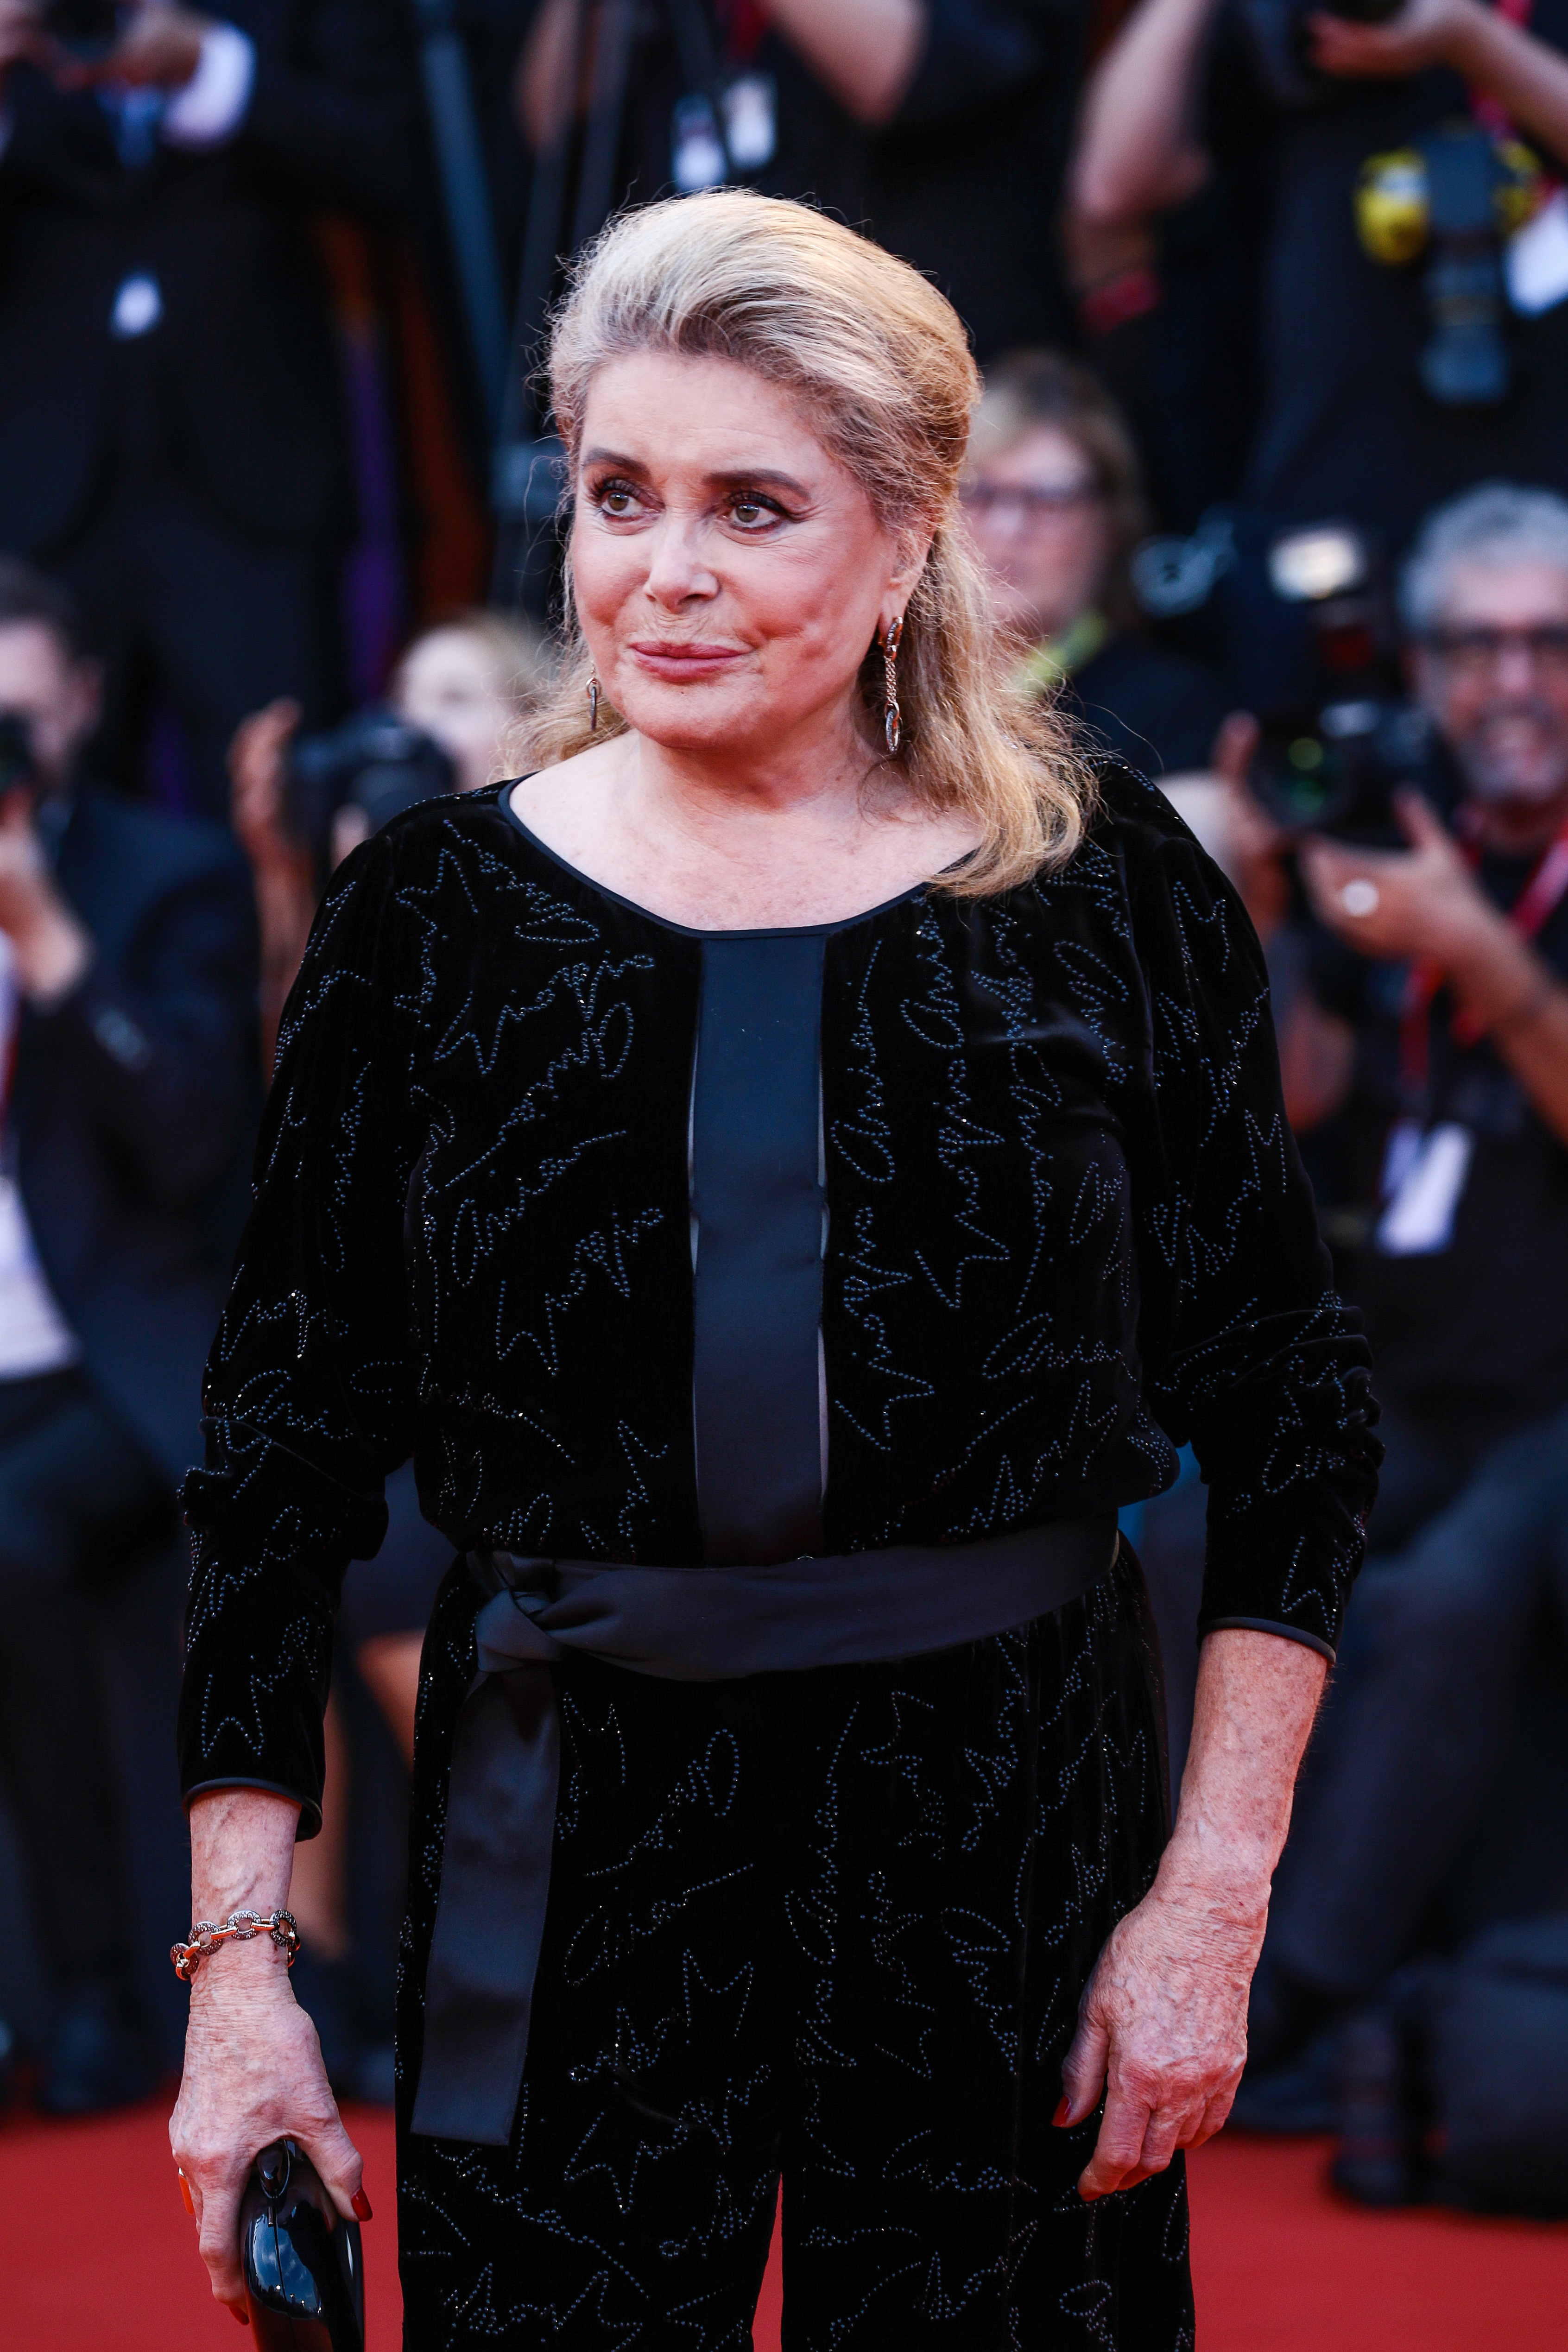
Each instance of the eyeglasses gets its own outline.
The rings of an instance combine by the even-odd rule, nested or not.
[[[1544,675],[1568,677],[1568,623],[1529,628],[1507,629],[1477,628],[1431,632],[1424,641],[1429,651],[1459,675],[1478,676],[1495,669],[1509,651],[1527,655],[1534,667]]]
[[[1100,502],[1101,493],[1097,483],[1088,480],[1065,486],[1011,485],[974,481],[964,486],[960,495],[966,511],[980,519],[1004,518],[1036,528],[1044,523],[1058,521],[1081,507]]]

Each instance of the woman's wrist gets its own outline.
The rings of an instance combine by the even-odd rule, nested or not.
[[[1538,1013],[1553,986],[1552,975],[1529,945],[1501,919],[1494,916],[1488,923],[1468,929],[1444,961],[1449,982],[1461,1007],[1486,1029],[1515,1025],[1525,1007]]]
[[[190,2015],[193,2021],[219,2018],[255,2006],[293,2001],[286,1954],[266,1936],[226,1944],[205,1959],[190,1981]]]
[[[1261,1924],[1268,1911],[1278,1847],[1268,1835],[1227,1833],[1212,1825],[1179,1821],[1162,1859],[1155,1887],[1169,1899],[1233,1919],[1239,1925]]]

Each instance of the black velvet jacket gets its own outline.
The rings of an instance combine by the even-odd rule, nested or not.
[[[258,1197],[206,1378],[207,1464],[184,1488],[195,1547],[181,1738],[185,1792],[230,1781],[274,1786],[316,1808],[331,1617],[343,1567],[380,1543],[384,1476],[413,1451],[425,1512],[455,1545],[662,1564],[701,1559],[693,1445],[687,1129],[700,941],[605,894],[530,842],[495,789],[411,811],[354,855],[331,888],[288,1011],[258,1162]],[[1173,1478],[1173,1442],[1194,1441],[1211,1494],[1204,1624],[1267,1624],[1331,1650],[1357,1566],[1379,1458],[1365,1343],[1337,1299],[1282,1106],[1261,952],[1237,900],[1161,796],[1123,770],[1108,769],[1093,835],[1064,872],[980,902],[921,892],[827,940],[821,1052],[829,1212],[822,1314],[829,1415],[825,1549],[960,1542],[1157,1493]]]

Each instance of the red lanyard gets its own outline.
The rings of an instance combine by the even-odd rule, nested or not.
[[[1407,978],[1400,1020],[1400,1060],[1402,1082],[1408,1100],[1415,1100],[1424,1094],[1428,1079],[1431,1006],[1445,980],[1440,966],[1426,958],[1413,963]],[[1505,918],[1519,936],[1527,941],[1534,939],[1568,892],[1568,825],[1566,822],[1542,854],[1522,892]],[[1473,1013],[1461,1009],[1450,1021],[1450,1033],[1456,1043],[1470,1047],[1480,1041],[1484,1028]],[[1472,866],[1479,863],[1479,845],[1472,839],[1462,845]]]

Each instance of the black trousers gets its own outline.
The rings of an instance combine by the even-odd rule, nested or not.
[[[135,778],[151,709],[160,698],[176,713],[191,753],[200,813],[226,823],[228,807],[227,749],[239,720],[276,697],[291,696],[302,705],[307,728],[329,723],[341,710],[343,690],[337,548],[264,543],[247,537],[174,477],[159,469],[127,467],[83,530],[51,556],[48,566],[67,582],[79,602],[87,643],[105,666],[104,720],[94,750],[95,767],[116,783]]]
[[[1319,1990],[1352,1997],[1369,1996],[1410,1953],[1424,1915],[1461,1842],[1475,1823],[1506,1749],[1525,1645],[1549,1601],[1568,1622],[1568,1411],[1530,1423],[1470,1460],[1389,1414],[1387,1485],[1371,1525],[1374,1550],[1355,1589],[1325,1718],[1310,1759],[1290,1840],[1276,1878],[1267,1944],[1270,1960]]]
[[[116,1792],[106,1745],[89,1603],[90,1589],[173,1528],[174,1496],[161,1475],[100,1402],[83,1373],[68,1371],[0,1383],[0,1760],[26,1855],[41,1936],[57,1989],[118,1977],[125,1967],[125,1900]]]
[[[407,2352],[495,2345],[552,2352],[745,2352],[783,2179],[785,2345],[793,2351],[1191,2352],[1193,2322],[1183,2166],[1091,2207],[1074,2189],[1097,2127],[1051,2128],[1080,1991],[1112,1924],[1151,1885],[1166,1833],[1158,1685],[1141,1576],[1125,1561],[1089,1597],[1013,1633],[918,1660],[697,1685],[655,1681],[583,1659],[558,1669],[563,1723],[563,1776],[548,1915],[520,2113],[506,2149],[414,2137],[409,2129],[452,1727],[473,1669],[474,1588],[460,1568],[444,1584],[426,1646],[398,2019],[399,2235]]]

